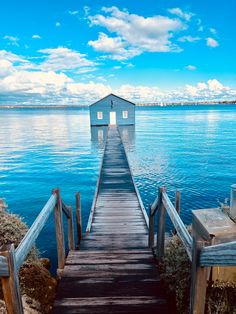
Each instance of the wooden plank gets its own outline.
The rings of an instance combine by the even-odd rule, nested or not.
[[[151,250],[147,249],[148,235],[148,230],[143,206],[139,198],[123,144],[116,128],[111,128],[108,133],[97,188],[97,192],[95,196],[87,232],[81,243],[79,251],[71,251],[68,255],[54,308],[52,313],[98,313],[102,314],[111,313],[128,313],[143,314],[155,312],[162,313],[167,313],[167,306],[160,280]]]
[[[130,296],[124,297],[111,297],[89,298],[89,301],[88,298],[71,298],[62,300],[57,302],[56,305],[58,304],[63,305],[70,305],[74,304],[82,307],[83,306],[91,306],[93,307],[101,305],[122,305],[126,304],[130,305],[134,304],[136,305],[141,304],[139,305],[148,304],[155,304],[166,303],[166,300],[161,299],[161,300],[154,297],[142,296],[138,297],[130,298]]]

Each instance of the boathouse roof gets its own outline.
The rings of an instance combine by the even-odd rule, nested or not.
[[[95,102],[90,105],[90,107],[105,99],[110,96],[113,96],[120,99],[125,101],[135,106],[135,103],[132,102],[128,100],[116,95],[112,93],[109,94]]]

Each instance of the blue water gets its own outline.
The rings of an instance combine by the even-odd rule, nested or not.
[[[177,188],[181,193],[181,216],[186,224],[191,222],[191,209],[214,207],[218,206],[218,201],[230,196],[230,185],[236,182],[236,106],[198,106],[200,107],[136,108],[136,127],[125,127],[121,129],[122,135],[136,182],[143,200],[146,207],[156,198],[158,186],[165,185],[172,199]],[[99,169],[99,165],[104,145],[106,128],[96,128],[90,129],[89,120],[89,112],[85,109],[1,109],[0,115],[0,197],[6,198],[10,211],[21,215],[30,226],[45,203],[50,196],[52,188],[59,187],[63,198],[67,204],[74,206],[75,202],[74,196],[77,191],[81,191],[83,227],[85,229],[92,201]],[[38,240],[37,244],[44,256],[50,256],[55,270],[56,252],[53,218],[52,216]],[[171,227],[168,221],[167,228]]]

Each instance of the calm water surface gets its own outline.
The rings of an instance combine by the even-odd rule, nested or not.
[[[213,207],[218,206],[217,201],[229,197],[230,185],[236,182],[236,106],[198,106],[200,107],[156,108],[136,108],[136,127],[122,127],[122,135],[136,182],[143,200],[146,207],[155,199],[158,186],[162,185],[166,186],[172,199],[176,189],[181,191],[181,215],[185,223],[191,222],[191,209]],[[95,189],[101,156],[103,151],[106,128],[90,128],[88,110],[74,109],[14,109],[10,110],[0,110],[0,197],[6,198],[10,211],[22,215],[30,226],[50,195],[52,188],[60,187],[62,196],[66,203],[74,206],[75,202],[74,198],[75,192],[80,191],[82,200],[83,228],[85,229]],[[44,255],[50,257],[55,267],[56,256],[53,217],[49,221],[37,243]]]

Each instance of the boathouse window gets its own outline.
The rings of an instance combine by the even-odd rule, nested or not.
[[[101,120],[102,118],[103,120],[103,113],[101,112],[97,112],[97,119]]]
[[[123,119],[127,119],[128,117],[128,111],[123,111],[122,113]]]

